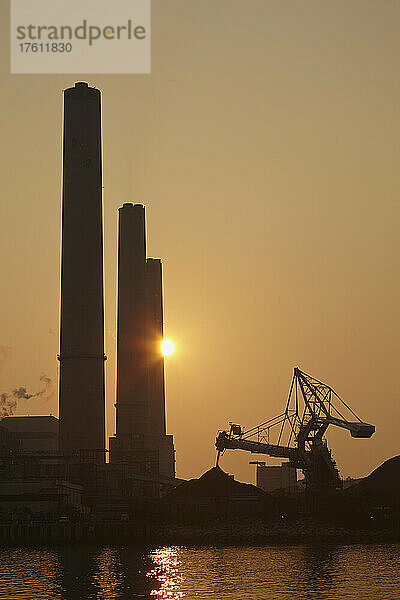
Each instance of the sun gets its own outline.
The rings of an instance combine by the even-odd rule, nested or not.
[[[172,354],[174,351],[174,344],[171,340],[165,339],[162,342],[161,347],[162,353],[164,356],[168,356]]]

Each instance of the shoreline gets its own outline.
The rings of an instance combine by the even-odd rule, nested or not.
[[[244,524],[236,523],[215,523],[209,526],[166,524],[151,525],[137,522],[111,522],[96,523],[16,523],[0,524],[0,548],[28,546],[54,546],[67,545],[71,546],[85,544],[125,546],[130,545],[175,545],[191,547],[208,546],[249,546],[294,545],[326,543],[340,544],[375,543],[400,543],[400,532],[393,529],[372,529],[352,528],[336,525],[312,522],[292,522],[287,524],[275,523],[271,524],[255,523]]]

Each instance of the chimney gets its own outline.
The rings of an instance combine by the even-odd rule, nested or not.
[[[62,214],[61,301],[60,368],[59,412],[60,420],[60,452],[65,455],[82,455],[104,461],[105,441],[104,340],[102,191],[101,120],[101,95],[99,90],[89,87],[87,83],[79,82],[75,86],[64,91],[63,191]]]

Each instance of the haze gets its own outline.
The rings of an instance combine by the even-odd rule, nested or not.
[[[43,373],[57,379],[61,175],[62,90],[82,78],[103,91],[103,113],[106,325],[107,437],[114,432],[117,208],[127,201],[146,204],[150,256],[163,258],[166,334],[175,344],[175,353],[166,359],[168,432],[175,435],[178,477],[196,477],[215,463],[215,433],[232,421],[250,427],[282,411],[294,365],[331,385],[365,421],[375,424],[378,431],[371,440],[353,440],[344,430],[329,433],[329,444],[343,476],[362,476],[398,452],[399,406],[398,360],[399,334],[399,107],[400,4],[393,0],[280,1],[204,0],[200,2],[152,0],[152,76],[9,75],[9,4],[2,1],[0,15],[2,40],[0,114],[2,127],[0,158],[2,174],[0,256],[2,293],[0,299],[0,393],[23,385],[36,393]],[[255,476],[248,462],[258,457],[237,452],[225,453],[222,468],[249,482]],[[16,414],[57,414],[57,394],[44,401],[42,396],[19,402]]]

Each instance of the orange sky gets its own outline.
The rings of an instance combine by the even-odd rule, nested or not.
[[[176,343],[176,353],[167,360],[168,431],[175,435],[178,476],[197,476],[215,462],[214,435],[231,420],[249,427],[282,411],[294,365],[333,386],[361,417],[378,429],[372,440],[353,440],[345,431],[333,431],[328,438],[342,475],[364,475],[388,457],[398,454],[399,407],[398,359],[399,335],[399,110],[400,4],[394,0],[249,0],[201,0],[152,0],[152,75],[9,75],[8,2],[0,1],[1,42],[0,151],[2,190],[0,205],[0,392],[22,385],[37,392],[43,372],[57,378],[61,185],[62,90],[82,78],[103,91],[104,199],[108,435],[114,433],[115,371],[115,316],[117,208],[125,202],[143,202],[147,208],[149,255],[164,259],[166,333]],[[252,480],[251,454],[230,452],[225,455],[221,466],[245,480]],[[46,401],[40,398],[19,404],[19,413],[57,413],[57,395]]]

